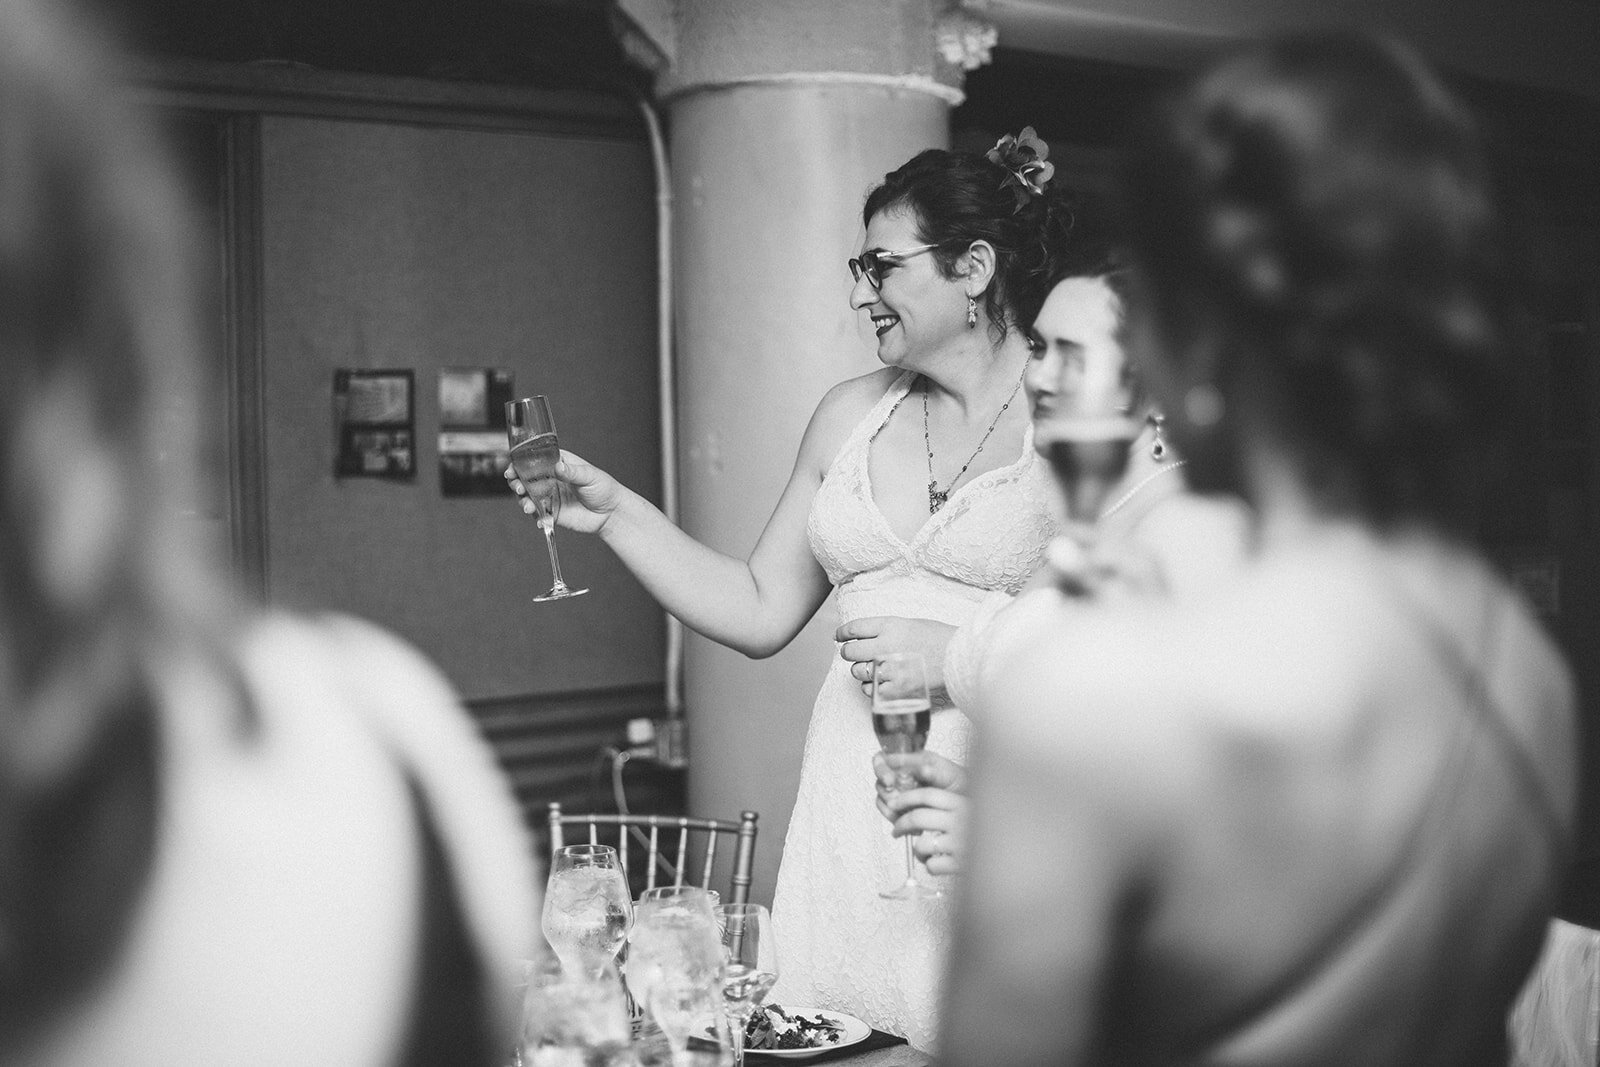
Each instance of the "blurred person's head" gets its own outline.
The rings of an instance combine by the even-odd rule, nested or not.
[[[868,195],[861,215],[867,231],[862,259],[852,262],[857,275],[851,305],[870,309],[882,354],[892,365],[902,350],[916,353],[981,330],[993,345],[1032,321],[1069,246],[1074,223],[1073,194],[1054,180],[1047,147],[1028,130],[1018,137],[1006,137],[988,154],[926,149],[889,174]],[[876,269],[861,270],[863,260]]]
[[[217,631],[194,620],[223,602],[219,586],[193,554],[177,509],[193,450],[181,421],[195,389],[187,224],[164,160],[149,142],[144,121],[118,104],[116,54],[70,12],[46,0],[0,0],[0,672],[0,1039],[39,1021],[107,964],[144,879],[154,841],[157,671],[184,635]]]
[[[1318,508],[1387,525],[1417,519],[1459,529],[1471,499],[1478,460],[1492,444],[1503,405],[1505,289],[1490,178],[1468,113],[1409,51],[1392,42],[1351,35],[1293,37],[1252,49],[1204,74],[1132,143],[1124,178],[1126,218],[1138,265],[1131,343],[1198,489],[1236,491],[1253,500],[1263,457],[1287,470]]]

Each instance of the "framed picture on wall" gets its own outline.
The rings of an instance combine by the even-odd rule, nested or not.
[[[449,368],[439,371],[440,432],[438,446],[441,494],[446,497],[501,496],[512,493],[502,474],[509,463],[509,447],[505,430],[505,406],[513,397],[513,372],[497,368]]]
[[[403,480],[414,479],[416,471],[415,444],[414,375],[412,370],[371,370],[339,368],[335,370],[333,392],[336,435],[335,475],[339,477],[366,477]]]

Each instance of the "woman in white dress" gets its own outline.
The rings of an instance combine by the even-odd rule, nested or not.
[[[652,504],[569,452],[556,473],[566,482],[561,524],[599,535],[667,609],[695,631],[754,657],[770,656],[791,641],[836,587],[842,628],[856,618],[902,617],[936,644],[993,590],[1017,591],[1033,572],[1054,529],[1048,470],[1036,455],[1020,384],[1030,356],[1022,326],[1037,314],[1056,260],[1070,243],[1073,219],[1069,195],[1052,185],[1046,147],[1028,129],[986,154],[926,150],[886,177],[864,205],[865,250],[849,263],[856,280],[850,303],[872,319],[883,369],[838,384],[821,400],[805,433],[791,477],[753,552],[743,560],[714,551],[677,530]],[[876,895],[900,871],[904,853],[874,810],[871,759],[877,749],[867,700],[842,657],[835,661],[815,705],[775,896],[774,917],[785,961],[777,1001],[847,1011],[922,1048],[933,1041],[945,902],[892,902]],[[958,709],[936,711],[928,747],[965,760],[969,725]],[[874,633],[842,634],[869,649]]]

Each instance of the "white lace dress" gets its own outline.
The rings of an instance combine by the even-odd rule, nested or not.
[[[930,1050],[934,1038],[943,949],[948,939],[949,900],[898,902],[879,898],[878,890],[904,878],[904,849],[875,808],[871,757],[878,747],[871,725],[869,702],[843,659],[835,658],[813,708],[796,800],[778,875],[773,914],[780,955],[780,980],[770,999],[787,1006],[828,1008],[853,1014],[880,1029],[905,1036],[916,1047]],[[1033,572],[1054,532],[1048,470],[1032,448],[1031,427],[1018,460],[961,485],[909,543],[898,538],[874,502],[868,469],[868,446],[917,378],[909,372],[901,376],[845,442],[818,491],[807,524],[812,549],[836,587],[840,621],[878,615],[929,618],[960,626],[993,590],[1017,591]],[[959,709],[935,711],[928,748],[964,764],[972,725]]]

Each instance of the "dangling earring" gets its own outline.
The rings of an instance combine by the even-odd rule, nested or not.
[[[1150,451],[1152,459],[1158,462],[1164,458],[1167,452],[1167,447],[1163,437],[1164,427],[1164,416],[1152,412],[1148,417],[1148,421],[1154,427],[1154,435]]]
[[[978,314],[977,303],[974,296],[969,295],[968,300],[966,314],[966,321],[969,328],[975,328],[978,320]]]

